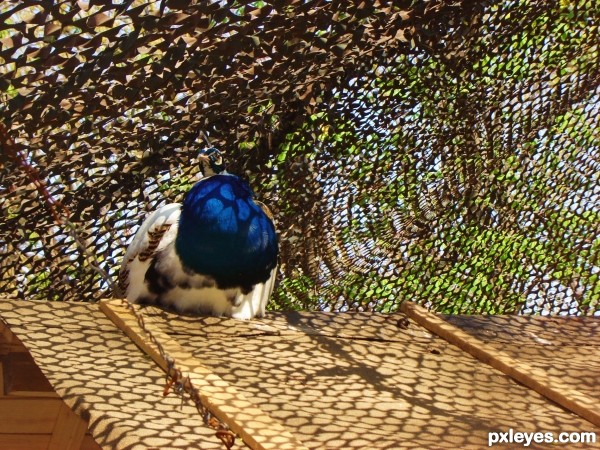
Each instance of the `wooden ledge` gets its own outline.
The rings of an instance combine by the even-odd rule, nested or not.
[[[401,311],[420,325],[470,354],[479,360],[499,370],[512,378],[589,421],[595,425],[600,427],[600,407],[595,399],[565,383],[560,377],[550,375],[547,371],[541,368],[532,366],[490,345],[442,319],[437,315],[416,304],[406,301],[401,304]]]
[[[204,366],[161,329],[151,318],[144,316],[144,326],[160,344],[167,355],[175,360],[176,367],[183,372],[184,377],[188,376],[191,383],[200,393],[203,405],[215,416],[228,426],[233,432],[240,436],[251,449],[307,450],[307,448],[279,423],[249,401],[245,395]],[[161,355],[156,345],[148,337],[146,333],[139,325],[136,317],[124,302],[120,300],[104,300],[99,303],[100,309],[137,345],[146,353],[166,372],[168,368],[167,362]]]

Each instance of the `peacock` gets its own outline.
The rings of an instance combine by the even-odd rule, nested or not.
[[[198,158],[202,177],[186,194],[182,204],[170,203],[151,213],[136,233],[126,252],[119,274],[119,285],[128,300],[133,303],[156,304],[179,311],[246,319],[263,316],[269,298],[273,290],[277,268],[278,242],[272,214],[262,203],[256,200],[250,186],[241,178],[226,171],[222,154],[218,149],[212,147],[201,151]]]

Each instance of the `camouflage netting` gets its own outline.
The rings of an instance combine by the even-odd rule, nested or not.
[[[196,151],[204,146],[203,132],[228,155],[230,171],[248,177],[258,196],[274,210],[280,233],[281,255],[278,284],[270,308],[394,311],[405,298],[447,312],[600,314],[600,69],[599,40],[600,4],[597,0],[369,2],[310,0],[260,2],[91,0],[52,2],[25,1],[0,5],[0,108],[2,123],[0,254],[0,293],[5,296],[59,300],[95,300],[112,295],[110,280],[115,278],[124,250],[146,214],[167,201],[178,201],[197,176]]]

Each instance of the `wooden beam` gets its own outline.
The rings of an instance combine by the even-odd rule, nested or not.
[[[17,434],[21,433],[48,434],[52,434],[57,417],[63,401],[59,399],[39,399],[35,398],[29,399],[6,397],[0,398],[0,434]]]
[[[56,422],[48,448],[48,450],[79,450],[82,444],[87,428],[87,423],[70,409],[65,403],[63,403],[58,414]]]
[[[240,436],[251,449],[306,450],[306,447],[278,422],[273,419],[248,400],[244,394],[212,372],[209,368],[204,366],[161,329],[156,322],[145,316],[144,325],[152,334],[169,356],[174,359],[177,367],[189,378],[191,383],[199,392],[204,406],[231,429],[235,433]],[[134,342],[145,352],[166,372],[168,366],[155,344],[150,341],[144,331],[139,325],[135,316],[121,300],[105,300],[100,302],[100,309]]]
[[[401,306],[401,311],[418,324],[465,351],[481,361],[497,369],[521,383],[582,417],[595,425],[600,427],[600,407],[597,400],[574,388],[571,384],[563,382],[561,378],[551,375],[546,371],[538,367],[533,367],[488,344],[447,322],[435,314],[428,311],[424,308],[411,302],[404,301]]]

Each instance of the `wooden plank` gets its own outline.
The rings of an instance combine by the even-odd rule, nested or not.
[[[87,428],[87,423],[70,409],[65,403],[63,403],[58,414],[56,422],[48,448],[48,450],[79,450],[83,441]]]
[[[582,417],[595,425],[600,427],[600,406],[595,399],[576,389],[570,384],[564,383],[561,378],[553,376],[546,371],[538,367],[534,367],[490,345],[458,328],[420,306],[405,300],[401,307],[401,311],[420,325],[470,354],[479,360],[497,369],[521,383]]]
[[[20,433],[51,434],[53,430],[60,409],[63,402],[58,399],[41,399],[35,398],[31,399],[3,397],[0,400],[0,433]]]
[[[47,450],[51,435],[49,434],[0,434],[0,449],[13,450]]]
[[[240,436],[250,448],[263,450],[270,449],[307,449],[304,445],[300,442],[278,422],[273,419],[249,401],[244,394],[197,361],[192,354],[186,351],[159,328],[159,326],[148,317],[144,317],[144,324],[170,357],[175,359],[177,367],[187,376],[194,387],[199,391],[203,404],[235,433]],[[121,300],[105,300],[100,302],[101,310],[166,372],[168,366],[156,346],[147,338],[146,334],[139,326],[135,316]]]

